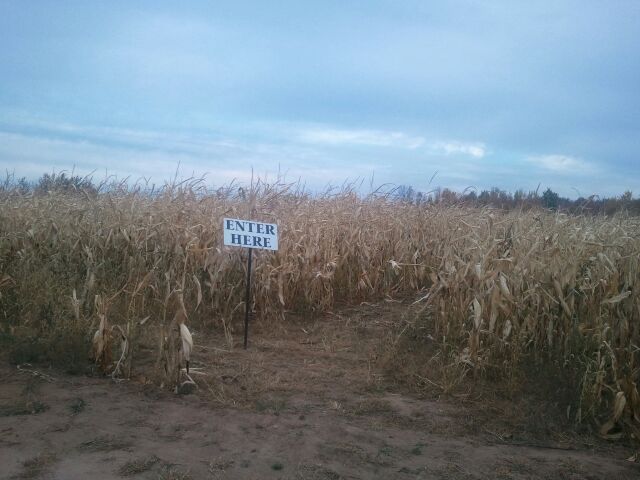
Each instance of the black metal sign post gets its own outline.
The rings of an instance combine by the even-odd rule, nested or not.
[[[244,334],[244,349],[247,350],[248,338],[248,333],[250,310],[250,300],[251,278],[252,256],[253,248],[248,248],[247,273],[246,286],[245,307]]]
[[[248,346],[248,334],[251,303],[251,280],[252,258],[252,249],[258,249],[278,251],[278,229],[277,224],[273,224],[262,222],[227,218],[223,218],[224,245],[238,247],[248,248],[247,270],[245,304],[244,335],[244,349],[246,350]]]

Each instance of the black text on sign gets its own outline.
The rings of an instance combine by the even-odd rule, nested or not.
[[[274,250],[278,250],[278,234],[277,225],[273,224],[254,221],[225,218],[223,219],[224,237],[224,245],[251,248]]]

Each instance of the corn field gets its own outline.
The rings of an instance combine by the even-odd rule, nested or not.
[[[214,329],[232,340],[234,324],[244,313],[245,251],[222,246],[222,217],[243,218],[279,224],[279,252],[256,251],[251,307],[261,322],[285,322],[285,311],[329,312],[335,305],[414,296],[421,315],[429,316],[432,336],[453,345],[469,371],[507,374],[527,358],[559,360],[577,370],[574,417],[599,419],[603,435],[615,436],[621,429],[640,438],[640,220],[620,214],[612,217],[570,216],[542,211],[503,211],[481,208],[400,202],[385,194],[361,196],[350,190],[311,196],[287,185],[258,183],[246,189],[231,186],[208,192],[196,181],[151,191],[115,185],[97,194],[86,192],[35,194],[9,189],[0,192],[0,324],[4,334],[40,336],[77,332],[94,341],[94,360],[112,375],[129,376],[136,366],[136,350],[142,339],[153,339],[158,369],[166,379],[179,377],[187,346],[181,333],[186,325]]]

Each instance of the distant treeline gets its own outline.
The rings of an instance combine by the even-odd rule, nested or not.
[[[562,196],[548,188],[540,194],[538,190],[526,192],[522,190],[517,190],[513,193],[496,188],[478,192],[469,189],[461,193],[453,191],[447,188],[439,188],[427,193],[419,192],[408,186],[400,186],[394,192],[395,198],[413,203],[433,203],[458,204],[476,206],[489,206],[506,210],[513,209],[524,209],[541,208],[570,213],[613,214],[622,210],[634,215],[640,215],[640,198],[633,198],[632,192],[628,191],[617,197],[601,197],[594,195],[587,197],[580,197],[574,200]]]
[[[539,208],[577,214],[603,214],[608,215],[623,211],[633,215],[640,215],[640,198],[634,198],[630,190],[617,197],[602,197],[595,195],[587,197],[580,197],[574,200],[562,196],[548,188],[540,194],[538,190],[526,192],[520,189],[512,193],[495,187],[488,190],[482,190],[478,193],[475,189],[467,189],[461,193],[445,188],[438,188],[426,193],[416,190],[410,186],[403,185],[391,190],[390,195],[400,201],[418,204],[433,204],[438,203],[450,205],[456,204],[482,207],[487,206],[506,210]],[[0,191],[12,190],[18,193],[29,194],[42,194],[53,191],[60,192],[77,193],[94,196],[105,189],[105,183],[97,185],[88,177],[63,173],[43,174],[36,182],[31,182],[24,178],[17,179],[9,174],[0,185]]]

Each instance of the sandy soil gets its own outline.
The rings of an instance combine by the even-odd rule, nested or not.
[[[626,461],[632,450],[591,437],[549,428],[542,412],[539,419],[518,415],[518,406],[507,403],[483,403],[419,396],[402,391],[375,368],[376,346],[392,313],[386,306],[346,310],[318,321],[294,322],[275,330],[254,329],[250,349],[228,348],[222,336],[195,331],[196,351],[193,366],[199,389],[191,395],[177,395],[148,384],[143,374],[119,383],[107,378],[70,376],[36,367],[0,364],[0,479],[108,479],[129,477],[139,479],[493,479],[640,479],[640,465]]]

